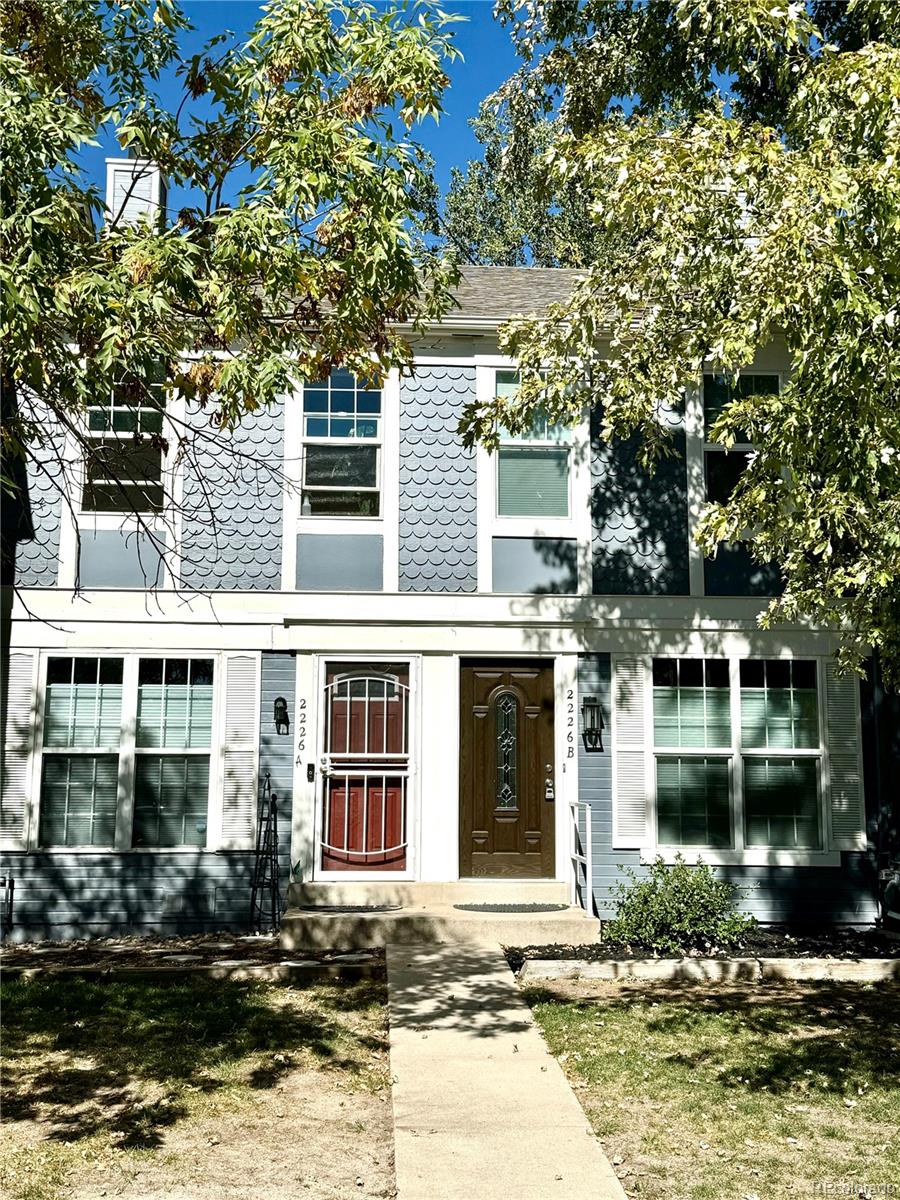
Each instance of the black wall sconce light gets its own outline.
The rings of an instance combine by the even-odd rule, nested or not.
[[[288,711],[287,702],[284,697],[277,697],[274,701],[274,720],[276,731],[280,735],[285,735],[289,733],[290,729],[290,721]]]
[[[582,733],[585,749],[590,752],[599,752],[603,750],[603,744],[602,735],[604,727],[604,722],[599,697],[595,695],[584,695],[582,702],[581,710],[582,720]]]

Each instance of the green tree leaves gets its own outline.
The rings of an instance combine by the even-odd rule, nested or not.
[[[435,6],[420,3],[415,11],[339,0],[271,0],[244,45],[224,35],[188,59],[179,48],[187,23],[175,0],[33,0],[5,4],[0,144],[4,163],[0,224],[4,390],[19,400],[4,424],[4,453],[21,459],[45,433],[35,413],[47,412],[77,435],[85,409],[125,376],[147,378],[160,359],[168,364],[171,387],[207,404],[215,428],[229,427],[300,379],[322,377],[336,363],[373,376],[408,360],[409,349],[396,324],[422,321],[443,312],[453,271],[435,255],[425,261],[411,231],[420,195],[428,194],[427,162],[407,131],[419,120],[440,114],[445,61],[455,56],[447,17]],[[159,223],[128,224],[102,209],[101,198],[82,177],[76,152],[112,126],[122,147],[157,162],[173,183],[190,188],[191,202]],[[164,105],[158,81],[176,74],[184,91],[176,107]]]
[[[858,668],[865,646],[877,649],[895,682],[900,680],[900,31],[889,6],[684,3],[566,5],[551,0],[516,5],[514,33],[528,68],[503,89],[513,115],[509,143],[529,137],[528,122],[554,107],[556,136],[545,161],[556,187],[577,178],[607,252],[565,303],[541,319],[519,319],[505,329],[502,343],[524,366],[517,413],[502,418],[525,424],[538,406],[555,419],[575,419],[585,402],[602,406],[604,437],[643,432],[643,459],[650,465],[668,446],[660,409],[680,403],[682,390],[708,369],[734,376],[770,343],[784,344],[794,367],[790,381],[779,396],[745,398],[726,407],[712,435],[727,444],[746,429],[758,449],[729,503],[709,507],[700,526],[701,541],[710,552],[723,540],[746,540],[755,556],[779,563],[786,589],[763,616],[764,625],[787,619],[832,623],[846,631],[841,659]],[[490,443],[498,413],[473,409],[466,414],[466,435]]]

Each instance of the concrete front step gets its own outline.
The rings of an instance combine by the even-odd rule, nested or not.
[[[566,882],[546,879],[530,880],[471,879],[447,882],[393,881],[362,881],[294,882],[289,885],[287,892],[287,907],[391,905],[410,906],[443,906],[464,903],[512,904],[549,903],[565,904],[569,903],[569,888]]]
[[[490,913],[461,910],[450,905],[434,904],[361,912],[338,909],[288,909],[282,920],[280,940],[284,949],[295,950],[323,948],[358,949],[395,944],[419,944],[462,943],[511,946],[560,944],[582,945],[597,941],[601,924],[579,908],[568,908],[554,912]]]

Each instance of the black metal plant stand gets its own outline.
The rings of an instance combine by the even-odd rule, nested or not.
[[[267,771],[263,786],[263,794],[257,819],[257,834],[251,891],[250,914],[250,928],[256,932],[279,929],[281,921],[282,908],[278,877],[277,795],[271,792],[270,776]]]
[[[0,898],[0,938],[5,938],[13,928],[13,903],[15,883],[12,875],[0,876],[0,890],[2,894]]]

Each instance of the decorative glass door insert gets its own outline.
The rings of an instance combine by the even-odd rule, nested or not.
[[[321,867],[329,871],[405,871],[408,859],[408,789],[410,770],[409,664],[388,663],[328,663],[324,693],[324,731],[322,765],[322,812]]]

